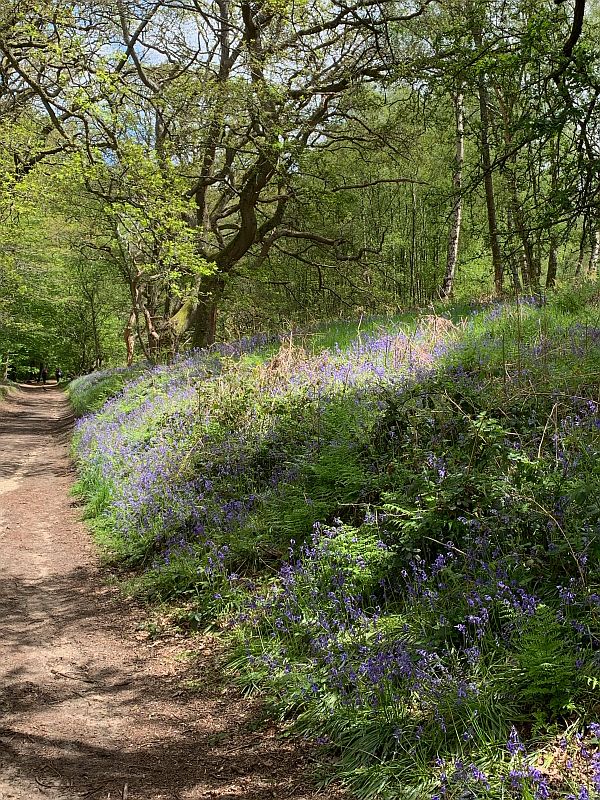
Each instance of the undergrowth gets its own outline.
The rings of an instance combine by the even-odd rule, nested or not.
[[[0,400],[5,398],[9,396],[14,385],[11,381],[0,381]]]
[[[315,348],[291,339],[276,348],[264,342],[192,355],[171,366],[142,372],[97,413],[81,420],[75,444],[88,511],[111,558],[131,568],[133,588],[145,595],[184,604],[190,625],[219,626],[230,643],[229,670],[246,689],[267,692],[274,712],[300,732],[318,739],[335,757],[322,779],[341,778],[358,798],[586,798],[599,796],[600,626],[600,329],[596,302],[589,293],[560,295],[547,304],[531,300],[479,310],[467,317],[424,316],[415,328],[372,329],[344,347]]]

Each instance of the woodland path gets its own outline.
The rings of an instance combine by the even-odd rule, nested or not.
[[[175,634],[153,640],[140,624],[144,612],[108,585],[87,531],[79,520],[81,511],[68,493],[75,477],[67,452],[72,419],[66,395],[54,387],[25,386],[0,406],[0,800],[65,800],[72,798],[147,800],[241,800],[331,798],[337,795],[309,789],[308,776],[314,769],[310,749],[282,741],[275,729],[260,721],[260,704],[243,698],[223,684],[209,639],[191,640]]]

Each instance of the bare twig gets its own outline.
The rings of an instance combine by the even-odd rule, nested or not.
[[[98,685],[98,682],[92,679],[86,678],[80,676],[72,675],[61,672],[54,669],[50,669],[51,674],[73,680],[81,681],[81,682]]]
[[[541,456],[541,453],[545,437],[546,432],[559,403],[554,403],[554,404],[548,417],[545,424],[540,442],[538,449],[537,456],[538,460]]]

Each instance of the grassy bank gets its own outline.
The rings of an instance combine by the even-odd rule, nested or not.
[[[358,797],[587,798],[600,792],[599,736],[600,525],[600,320],[594,297],[562,295],[545,305],[528,302],[490,308],[452,319],[431,315],[414,324],[398,319],[385,331],[380,323],[334,345],[325,330],[318,347],[293,338],[282,343],[250,342],[181,359],[175,365],[142,372],[98,412],[81,420],[75,444],[89,515],[110,558],[131,568],[131,586],[150,597],[177,601],[190,624],[219,626],[230,643],[230,671],[245,687],[267,692],[275,712],[309,736],[318,737],[335,758],[322,779],[342,778]]]
[[[16,388],[16,384],[10,381],[0,382],[0,400],[7,398]]]

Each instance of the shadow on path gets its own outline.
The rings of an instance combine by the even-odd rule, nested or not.
[[[73,420],[65,394],[53,387],[25,386],[0,407],[0,800],[60,800],[77,797],[140,800],[201,800],[214,797],[223,800],[333,798],[341,795],[316,791],[306,778],[311,760],[310,746],[283,740],[262,718],[260,702],[243,698],[223,681],[214,644],[207,638],[185,639],[177,633],[154,641],[138,622],[142,611],[106,585],[87,534],[68,495],[73,476],[66,445]]]

